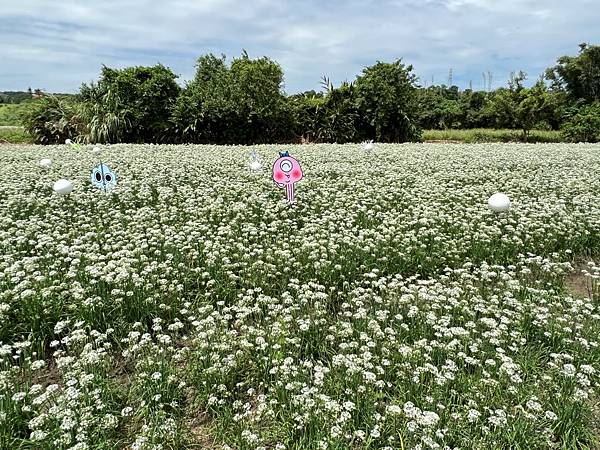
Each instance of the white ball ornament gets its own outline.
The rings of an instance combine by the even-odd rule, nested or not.
[[[501,193],[497,193],[493,195],[488,199],[488,205],[491,210],[497,212],[501,212],[506,211],[510,208],[511,204],[510,200],[507,195]]]
[[[52,165],[52,160],[48,158],[44,158],[39,161],[39,165],[44,168],[47,169],[51,167]]]
[[[63,196],[69,194],[73,191],[74,187],[73,183],[68,180],[64,179],[59,179],[61,180],[56,181],[53,186],[53,190],[58,194]]]

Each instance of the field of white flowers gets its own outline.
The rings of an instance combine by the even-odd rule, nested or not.
[[[598,449],[600,406],[600,145],[441,145],[378,145],[370,154],[353,145],[254,146],[264,166],[261,173],[250,172],[246,147],[113,145],[104,149],[102,158],[119,176],[119,185],[108,195],[90,185],[89,174],[98,161],[89,147],[0,146],[0,449],[405,449]],[[284,148],[300,161],[305,178],[296,185],[296,207],[285,204],[285,191],[272,183],[270,165]],[[508,194],[514,206],[506,213],[494,213],[487,208],[487,197],[498,191]],[[63,198],[52,192],[52,185],[59,177],[74,181],[75,191]],[[38,167],[40,158],[52,158],[52,169]]]

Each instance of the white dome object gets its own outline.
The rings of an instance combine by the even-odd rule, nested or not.
[[[488,199],[488,205],[491,210],[498,212],[506,211],[510,208],[511,204],[510,200],[507,195],[501,193],[497,193],[493,195]]]
[[[61,179],[57,181],[53,184],[53,189],[57,194],[62,195],[67,195],[71,193],[73,191],[74,187],[73,183],[65,179]]]
[[[69,139],[66,139],[65,142],[66,145],[71,145],[72,143],[73,142]]]
[[[96,147],[93,148],[93,152],[96,156],[100,155],[100,154],[102,150],[101,148],[96,146]]]
[[[372,141],[371,141],[363,144],[363,150],[367,151],[368,152],[372,151],[374,149],[374,145]]]
[[[42,167],[47,169],[51,167],[52,165],[52,160],[48,158],[44,158],[39,161],[39,165]]]
[[[250,165],[250,168],[254,171],[258,171],[262,169],[262,164],[258,161],[252,161]]]

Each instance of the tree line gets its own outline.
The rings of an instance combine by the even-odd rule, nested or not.
[[[420,140],[422,129],[467,128],[506,128],[522,130],[522,139],[526,141],[532,129],[560,129],[567,139],[575,141],[600,141],[600,46],[581,44],[577,56],[563,56],[531,87],[525,87],[526,73],[513,73],[505,86],[492,91],[461,90],[454,86],[421,87],[411,65],[404,64],[401,59],[391,62],[379,62],[365,69],[352,81],[335,86],[325,77],[320,92],[310,91],[287,96],[283,90],[284,73],[279,64],[267,57],[251,59],[246,52],[228,63],[225,56],[205,55],[197,59],[195,77],[183,87],[178,85],[176,75],[168,68],[160,64],[150,67],[140,66],[116,69],[103,66],[98,82],[82,85],[77,95],[70,97],[47,95],[33,101],[24,119],[25,126],[39,144],[63,143],[66,139],[92,143],[183,143],[240,144],[307,142],[400,142]]]

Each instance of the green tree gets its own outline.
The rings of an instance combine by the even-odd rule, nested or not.
[[[268,58],[251,59],[244,51],[242,56],[233,60],[229,68],[226,63],[224,54],[220,58],[211,54],[200,57],[197,62],[195,78],[185,87],[174,106],[171,119],[173,132],[180,141],[203,143],[244,144],[271,142],[288,139],[292,129],[292,112],[282,91],[283,79],[283,72],[280,66]]]
[[[489,117],[486,116],[484,110],[488,94],[484,91],[475,91],[467,90],[461,93],[460,98],[461,119],[460,122],[462,128],[483,128],[490,127]]]
[[[47,95],[32,103],[24,114],[23,121],[25,128],[33,138],[34,142],[38,144],[57,144],[64,143],[66,139],[75,139],[85,130],[86,125],[81,115],[80,105],[72,100],[62,99],[53,95]]]
[[[418,126],[417,113],[416,76],[412,73],[413,67],[404,65],[399,59],[392,63],[378,62],[374,65],[364,69],[362,75],[358,76],[355,83],[357,109],[361,120],[358,128],[362,139],[371,139],[383,142],[400,142],[418,140],[421,132]]]
[[[196,73],[194,79],[186,85],[177,99],[172,112],[172,130],[178,141],[200,143],[233,143],[236,139],[236,130],[240,123],[238,107],[236,101],[232,77],[230,71],[225,62],[225,56],[217,57],[210,54],[199,57],[196,64]]]
[[[575,142],[600,142],[600,102],[593,102],[595,103],[581,107],[578,112],[571,117],[563,124],[562,131],[563,134],[567,140]]]
[[[317,124],[316,135],[317,141],[337,143],[355,142],[361,138],[357,129],[357,123],[360,116],[358,110],[356,103],[356,91],[353,83],[344,82],[337,88],[330,86],[322,104],[317,111]]]
[[[319,130],[321,126],[322,112],[326,100],[323,93],[312,90],[297,94],[292,95],[288,97],[288,104],[292,114],[293,130],[293,134],[301,139],[302,142],[317,142],[319,139]]]
[[[487,112],[494,120],[496,126],[500,128],[522,129],[523,140],[527,141],[530,131],[535,127],[547,122],[552,113],[552,100],[542,79],[538,80],[532,88],[524,88],[523,83],[526,79],[526,74],[521,71],[515,75],[511,75],[507,88],[500,88],[491,96],[487,106]]]
[[[485,112],[486,101],[488,96],[488,92],[467,90],[461,91],[455,86],[448,87],[444,85],[417,89],[417,114],[419,126],[425,129],[467,128],[476,128],[489,127],[491,123],[490,119]]]
[[[176,82],[177,76],[169,69],[160,64],[152,67],[139,66],[122,69],[114,69],[104,66],[98,84],[82,85],[79,98],[83,102],[86,119],[89,125],[87,140],[94,142],[103,142],[115,139],[122,142],[159,142],[164,141],[169,122],[172,105],[177,97],[180,89]]]
[[[283,71],[279,64],[266,57],[251,59],[245,51],[242,56],[233,60],[230,69],[234,86],[235,98],[244,126],[240,129],[242,142],[257,143],[285,140],[289,136],[291,125],[291,116],[286,99],[283,92]]]
[[[567,92],[572,100],[582,99],[586,102],[592,102],[600,99],[600,46],[590,45],[583,43],[579,47],[579,52],[578,56],[561,56],[557,61],[558,64],[551,68],[547,69],[546,76],[552,83],[553,88],[558,90],[563,89]]]

